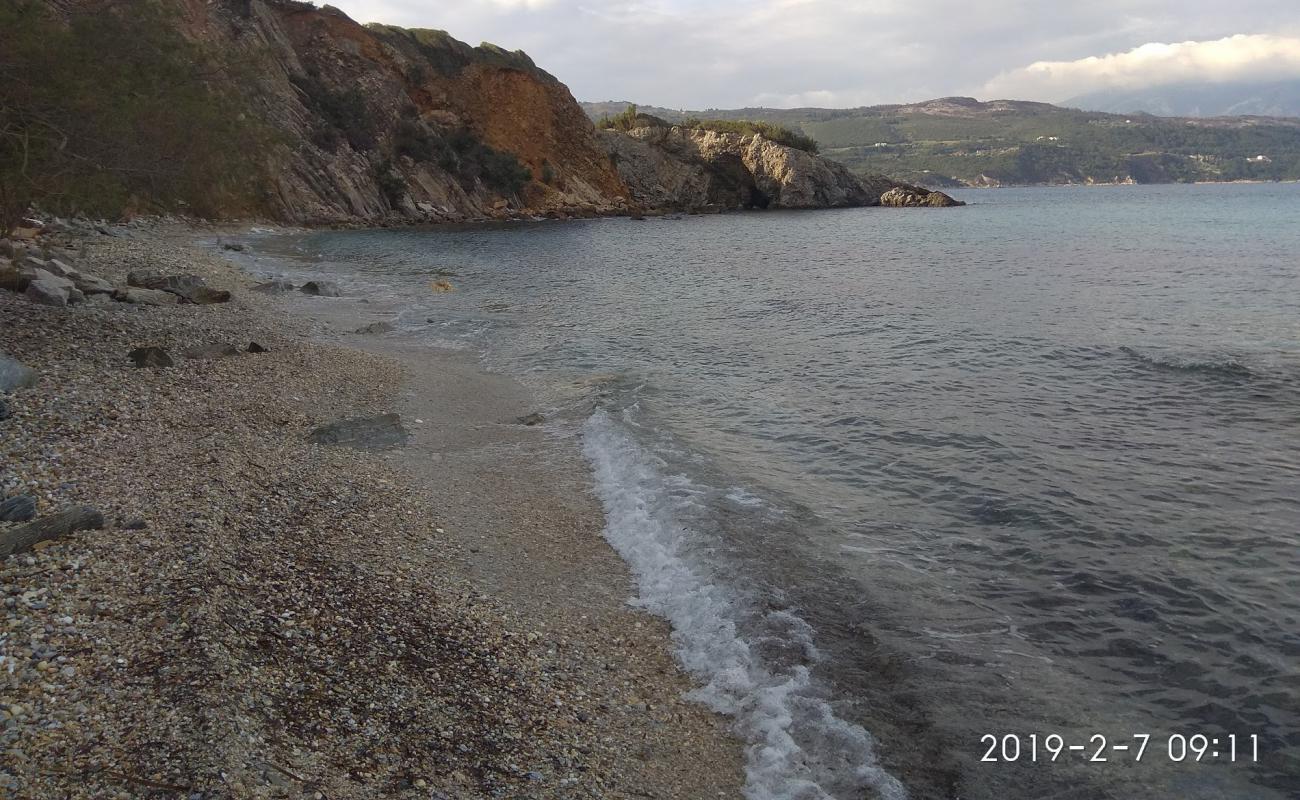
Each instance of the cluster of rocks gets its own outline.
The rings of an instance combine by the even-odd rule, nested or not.
[[[253,287],[254,291],[269,294],[281,294],[297,290],[306,295],[322,297],[340,297],[342,293],[338,285],[332,281],[317,280],[309,281],[297,288],[292,282],[281,279],[274,279],[259,284]]]
[[[130,304],[159,306],[186,303],[205,305],[228,302],[232,296],[229,291],[208,286],[203,278],[189,274],[174,274],[158,270],[137,270],[129,273],[123,287],[68,263],[73,259],[68,253],[56,258],[48,250],[0,239],[0,288],[24,295],[28,300],[41,305],[60,307],[85,303],[102,303],[114,301]]]

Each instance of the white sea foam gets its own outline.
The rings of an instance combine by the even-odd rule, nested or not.
[[[632,569],[639,586],[638,604],[671,622],[678,659],[701,685],[688,696],[734,718],[735,728],[746,743],[746,797],[752,800],[841,800],[872,791],[883,800],[903,800],[907,794],[900,782],[877,765],[874,740],[866,730],[839,717],[819,693],[805,662],[781,667],[756,653],[760,640],[747,640],[740,628],[759,631],[758,637],[783,639],[784,648],[800,647],[806,662],[817,658],[811,627],[790,611],[763,611],[747,603],[739,593],[718,579],[710,565],[692,558],[689,551],[696,534],[680,522],[682,477],[665,475],[663,462],[636,442],[624,425],[599,409],[583,425],[584,452],[592,465],[606,516],[605,536]]]
[[[732,487],[725,495],[726,499],[740,506],[755,507],[764,505],[763,499],[741,487]]]

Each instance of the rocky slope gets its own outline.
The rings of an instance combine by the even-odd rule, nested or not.
[[[509,208],[562,213],[609,213],[623,206],[626,190],[595,137],[594,129],[565,86],[520,52],[509,52],[488,44],[472,47],[438,31],[358,24],[337,9],[284,0],[177,0],[187,33],[220,52],[233,53],[257,67],[257,79],[244,89],[254,113],[278,132],[269,206],[277,217],[302,222],[441,220],[504,214]]]
[[[800,209],[886,205],[909,206],[944,206],[961,204],[944,194],[902,184],[882,176],[856,176],[843,165],[793,147],[778,144],[758,134],[746,135],[650,123],[627,131],[601,130],[601,139],[636,202],[652,209],[715,210],[746,208],[779,208]]]
[[[617,136],[598,131],[565,86],[521,52],[457,41],[443,31],[359,24],[335,8],[285,0],[44,0],[45,15],[10,14],[0,30],[0,52],[18,42],[28,57],[51,49],[42,43],[55,36],[70,55],[29,69],[16,100],[0,85],[0,128],[26,136],[26,117],[9,118],[4,109],[39,103],[57,121],[79,129],[70,146],[46,146],[31,197],[0,197],[5,227],[31,205],[58,214],[176,211],[214,217],[268,216],[299,224],[436,222],[526,215],[581,216],[638,212],[652,208],[678,210],[769,207],[808,208],[875,204],[894,183],[882,178],[858,179],[836,164],[755,136],[654,127]],[[13,172],[7,154],[27,151],[0,148],[0,179]],[[46,67],[59,72],[57,81],[47,80]]]

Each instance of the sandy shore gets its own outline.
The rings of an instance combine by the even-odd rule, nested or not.
[[[447,797],[737,797],[742,783],[740,745],[727,735],[727,721],[679,698],[689,685],[672,660],[665,624],[626,605],[632,590],[626,569],[600,537],[602,518],[577,451],[516,420],[533,409],[527,391],[506,377],[484,373],[468,355],[337,334],[341,326],[285,313],[281,300],[251,290],[252,280],[220,257],[192,246],[193,231],[161,228],[135,237],[76,240],[81,267],[121,286],[128,270],[144,267],[197,274],[235,295],[229,304],[153,307],[108,302],[52,309],[0,291],[0,352],[38,371],[37,383],[7,398],[13,416],[0,422],[3,492],[35,496],[40,516],[83,503],[103,510],[108,524],[0,561],[0,797]],[[339,418],[398,411],[414,436],[403,449],[375,452],[307,443],[311,430]],[[165,347],[177,362],[170,369],[134,368],[125,354],[145,344]],[[254,340],[270,352],[188,360],[180,353],[197,345],[230,344],[243,351]]]

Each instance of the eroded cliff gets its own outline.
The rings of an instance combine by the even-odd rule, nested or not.
[[[0,223],[9,228],[31,207],[55,213],[127,216],[136,213],[178,212],[219,218],[266,216],[297,223],[411,223],[539,215],[567,217],[663,210],[716,210],[742,208],[812,208],[875,205],[896,183],[885,178],[858,178],[842,166],[800,149],[798,140],[766,138],[758,127],[751,134],[670,126],[653,118],[643,127],[634,113],[627,133],[598,131],[565,86],[525,55],[488,44],[472,47],[441,31],[360,24],[335,8],[290,0],[37,0],[16,10],[0,10],[0,52],[16,52],[21,75],[0,84]]]
[[[337,9],[286,0],[182,0],[187,33],[225,52],[237,52],[257,67],[257,77],[246,90],[251,108],[280,134],[272,158],[272,213],[301,222],[442,220],[497,215],[526,210],[536,213],[613,213],[625,207],[627,191],[597,139],[593,127],[565,86],[520,52],[509,52],[488,43],[474,48],[439,31],[359,24]]]

